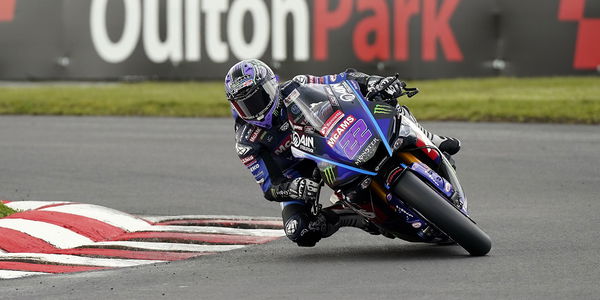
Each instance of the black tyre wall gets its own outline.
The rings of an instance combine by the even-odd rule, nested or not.
[[[401,175],[394,188],[395,195],[420,214],[425,219],[450,237],[472,255],[477,256],[485,255],[491,250],[491,241],[488,235],[479,228],[474,222],[464,215],[424,182],[415,174],[407,170]]]

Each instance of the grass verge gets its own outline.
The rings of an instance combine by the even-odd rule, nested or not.
[[[600,77],[550,77],[548,78],[499,78],[410,81],[408,86],[420,88],[421,93],[413,99],[401,98],[401,102],[409,106],[418,119],[427,120],[538,122],[600,124]],[[231,115],[221,82],[143,82],[141,83],[123,83],[100,85],[39,85],[14,87],[6,86],[0,87],[0,114],[9,115],[143,116],[196,117],[222,117]]]
[[[16,213],[16,211],[7,206],[0,202],[0,218],[1,218],[5,217],[14,213]]]

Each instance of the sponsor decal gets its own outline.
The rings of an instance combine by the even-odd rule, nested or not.
[[[391,106],[383,104],[377,104],[374,109],[373,113],[376,114],[389,114],[393,112],[395,110]]]
[[[260,165],[257,163],[254,164],[249,167],[249,168],[251,172],[253,172],[260,168]]]
[[[283,114],[283,108],[281,109],[275,109],[273,113],[273,116],[276,118],[280,116],[281,114],[282,112]]]
[[[339,110],[338,110],[332,114],[326,121],[319,132],[320,132],[323,137],[327,136],[331,131],[336,124],[345,116],[343,112]]]
[[[396,207],[398,211],[399,212],[404,214],[407,218],[407,219],[411,219],[414,218],[414,215],[413,215],[404,209],[404,208],[397,206]]]
[[[245,140],[249,140],[256,131],[257,129],[261,129],[259,127],[250,125],[251,124],[246,124],[246,126],[244,126],[244,130],[242,134],[243,135]]]
[[[405,169],[401,167],[397,167],[390,171],[388,176],[386,179],[386,185],[391,185],[393,180],[395,180],[396,176],[397,175]]]
[[[262,129],[258,128],[256,128],[255,131],[254,131],[249,139],[250,142],[255,142],[257,139],[259,135],[262,131]]]
[[[300,95],[299,91],[296,89],[295,89],[284,99],[284,103],[286,107],[287,107],[299,97]]]
[[[301,150],[306,151],[312,153],[314,153],[314,138],[310,136],[305,135],[301,135],[297,132],[293,132],[293,136],[292,141],[293,146]]]
[[[238,92],[244,88],[249,86],[253,84],[254,80],[248,75],[246,75],[236,80],[235,82],[231,84],[230,89],[232,94],[234,94]]]
[[[265,134],[266,136],[266,138],[264,139],[266,142],[267,143],[271,143],[273,141],[274,137],[272,134],[267,134],[266,131],[264,135],[263,133],[263,137],[260,138],[264,138]]]
[[[323,174],[325,182],[329,185],[333,184],[335,182],[336,176],[334,168],[335,167],[330,165],[323,170]]]
[[[349,115],[338,125],[336,129],[333,130],[331,135],[327,142],[328,145],[332,148],[335,146],[338,140],[346,131],[356,120],[355,116]]]
[[[293,81],[297,82],[301,84],[306,84],[307,82],[307,76],[303,75],[298,75],[293,78]]]
[[[380,139],[376,138],[374,138],[365,148],[362,152],[362,153],[358,155],[355,161],[357,164],[361,164],[365,162],[373,156],[373,155],[376,151],[380,141]]]
[[[242,163],[246,165],[250,165],[255,159],[256,158],[252,155],[245,157],[241,159]]]
[[[364,120],[360,119],[350,128],[349,132],[344,135],[339,141],[340,147],[344,152],[350,159],[354,159],[359,150],[367,143],[372,135],[371,131],[368,128]]]
[[[347,88],[346,84],[342,83],[335,83],[337,84],[332,84],[330,85],[332,88],[334,92],[338,94],[338,98],[343,101],[348,102],[354,101],[356,97],[353,92],[351,92],[349,88]]]
[[[282,124],[282,127],[281,125],[279,130],[282,131],[286,131],[288,130],[290,126],[289,122],[284,122],[284,124]]]
[[[293,125],[293,129],[299,131],[303,131],[304,127],[299,125]]]
[[[337,74],[334,74],[329,76],[330,78],[328,79],[332,82],[335,82],[337,78]]]
[[[237,153],[239,156],[243,156],[247,154],[252,148],[250,146],[242,145],[238,143],[236,143],[236,149]]]
[[[411,223],[412,227],[416,229],[420,228],[422,227],[422,223],[420,222],[415,222]]]
[[[318,83],[318,78],[316,76],[308,75],[308,83],[312,84],[314,83]]]
[[[293,115],[297,115],[301,113],[300,108],[296,105],[295,104],[290,106],[290,111]]]
[[[291,136],[288,135],[281,143],[279,146],[277,146],[273,154],[280,155],[290,148],[291,146],[292,140]]]

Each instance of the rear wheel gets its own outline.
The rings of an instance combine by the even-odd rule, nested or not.
[[[491,250],[491,241],[488,235],[483,231],[470,219],[453,206],[444,198],[436,192],[416,175],[409,171],[407,171],[402,174],[394,188],[394,193],[408,205],[420,214],[425,219],[447,235],[466,250],[473,256],[480,256],[485,255]]]

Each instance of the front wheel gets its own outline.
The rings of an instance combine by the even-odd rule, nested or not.
[[[407,171],[402,174],[394,188],[395,195],[420,214],[426,220],[451,238],[457,243],[474,256],[482,256],[487,254],[491,248],[491,240],[488,235],[477,226],[473,221],[463,214],[412,172]]]

